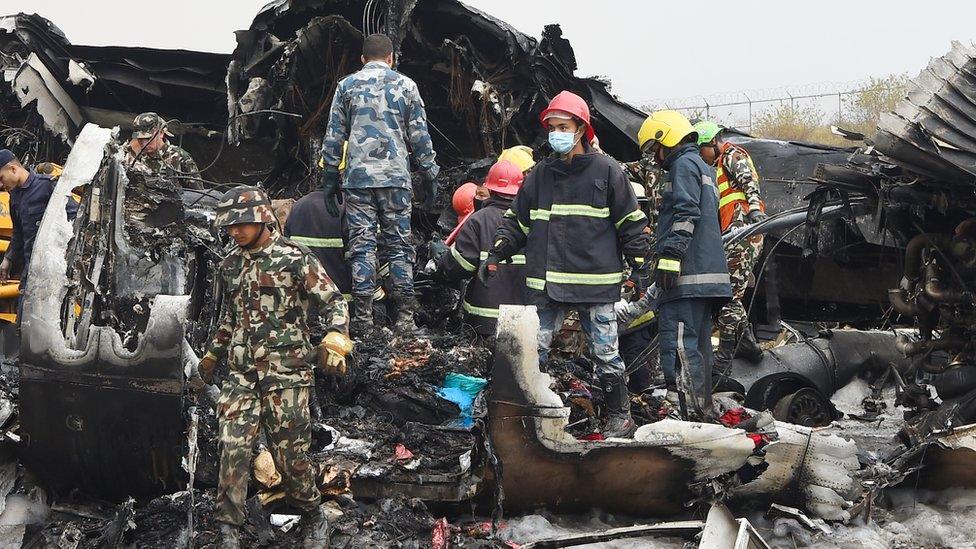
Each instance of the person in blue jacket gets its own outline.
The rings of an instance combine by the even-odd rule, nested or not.
[[[666,378],[675,385],[684,418],[702,421],[713,420],[711,393],[711,373],[713,358],[711,339],[713,310],[731,298],[730,278],[722,242],[718,214],[719,191],[716,185],[714,169],[705,164],[698,153],[696,132],[686,117],[679,112],[666,110],[652,113],[639,130],[638,141],[643,153],[651,155],[666,172],[655,235],[654,258],[654,277],[658,292],[658,310],[660,363]]]

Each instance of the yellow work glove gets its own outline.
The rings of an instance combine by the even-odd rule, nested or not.
[[[347,372],[346,357],[352,352],[354,345],[347,335],[337,331],[332,331],[327,334],[318,347],[318,358],[319,366],[325,374],[338,377],[344,376]]]

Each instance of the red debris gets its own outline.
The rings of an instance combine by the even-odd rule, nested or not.
[[[408,449],[402,444],[398,443],[395,447],[394,459],[399,462],[408,462],[414,458],[413,452]]]
[[[734,427],[742,422],[751,418],[752,417],[743,407],[728,410],[719,418],[719,422],[726,427]]]
[[[436,521],[432,529],[431,544],[432,549],[448,549],[449,546],[451,526],[445,517]]]
[[[591,441],[602,441],[606,439],[601,433],[597,432],[593,432],[582,436],[578,438],[578,440]]]

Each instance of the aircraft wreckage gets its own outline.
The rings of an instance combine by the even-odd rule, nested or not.
[[[457,289],[421,285],[429,338],[361,342],[352,375],[340,386],[317,387],[313,452],[324,493],[335,498],[334,543],[338,546],[375,546],[471,539],[500,544],[492,526],[435,521],[465,505],[491,517],[545,506],[564,513],[597,507],[634,516],[674,516],[695,504],[715,504],[707,521],[683,521],[590,535],[591,540],[658,534],[710,538],[727,511],[716,502],[758,501],[815,525],[867,515],[882,490],[912,476],[932,487],[976,485],[976,365],[973,327],[976,287],[976,50],[957,44],[912,81],[910,93],[865,145],[844,149],[735,136],[756,160],[771,218],[729,238],[736,239],[760,230],[771,236],[752,296],[751,319],[775,342],[758,363],[737,358],[723,375],[716,407],[733,419],[714,426],[660,418],[653,394],[632,395],[632,408],[642,424],[633,440],[586,440],[581,429],[600,401],[583,357],[540,371],[534,352],[537,321],[531,307],[504,307],[493,352],[471,339],[457,323]],[[59,211],[73,189],[81,191],[81,211],[74,222],[47,214],[42,222],[23,311],[20,357],[3,368],[0,431],[8,466],[0,472],[4,494],[36,496],[43,485],[56,515],[29,534],[50,544],[74,536],[75,546],[160,545],[213,542],[212,489],[216,476],[214,387],[192,392],[188,382],[216,321],[216,288],[212,273],[224,242],[210,228],[215,200],[227,183],[260,183],[280,200],[301,196],[318,182],[316,158],[336,80],[357,68],[363,35],[382,30],[394,38],[401,71],[415,79],[427,103],[433,140],[445,173],[434,210],[414,212],[419,243],[439,237],[454,225],[444,199],[462,182],[481,179],[501,149],[516,143],[545,148],[535,116],[563,88],[582,95],[590,104],[602,149],[624,163],[638,158],[634,137],[645,113],[616,99],[602,80],[577,77],[573,49],[557,25],[546,26],[539,41],[456,1],[277,0],[261,10],[230,56],[168,49],[74,46],[52,23],[34,14],[0,18],[0,139],[29,165],[51,160],[66,165],[48,211]],[[136,112],[159,111],[202,168],[203,190],[180,190],[179,181],[147,181],[125,170],[119,144]],[[878,417],[893,386],[906,418],[896,435],[867,452],[837,429],[831,395],[857,377],[870,382],[873,392],[863,403],[866,421]],[[262,448],[256,448],[248,540],[288,545],[287,511],[269,517],[262,510],[281,506],[280,480]],[[450,377],[488,385],[461,404],[445,396]],[[111,507],[88,507],[78,493],[124,503]],[[17,477],[18,460],[33,474]]]

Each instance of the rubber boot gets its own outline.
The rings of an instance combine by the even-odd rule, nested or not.
[[[736,357],[740,357],[754,363],[758,363],[762,360],[763,354],[763,350],[759,345],[750,326],[746,325],[743,330],[735,354]]]
[[[330,541],[330,526],[321,506],[317,506],[314,510],[303,515],[302,521],[304,524],[304,534],[303,545],[304,549],[325,549],[329,547]]]
[[[732,360],[734,358],[736,346],[736,336],[728,337],[724,334],[721,335],[719,347],[714,356],[714,366],[716,371],[725,371]]]
[[[636,424],[631,416],[629,393],[623,376],[613,375],[601,376],[601,383],[604,389],[605,405],[607,412],[606,424],[602,432],[604,438],[631,438],[636,430]]]
[[[351,333],[356,336],[362,336],[373,327],[373,295],[366,296],[354,296],[353,303],[353,315],[350,328]]]
[[[416,299],[413,295],[402,294],[398,293],[395,297],[396,307],[397,311],[395,320],[394,329],[397,334],[406,334],[418,332],[418,328],[414,321],[414,312],[419,309],[419,305]]]
[[[239,528],[233,524],[221,523],[219,527],[220,537],[220,549],[239,549],[240,545],[239,532]]]

